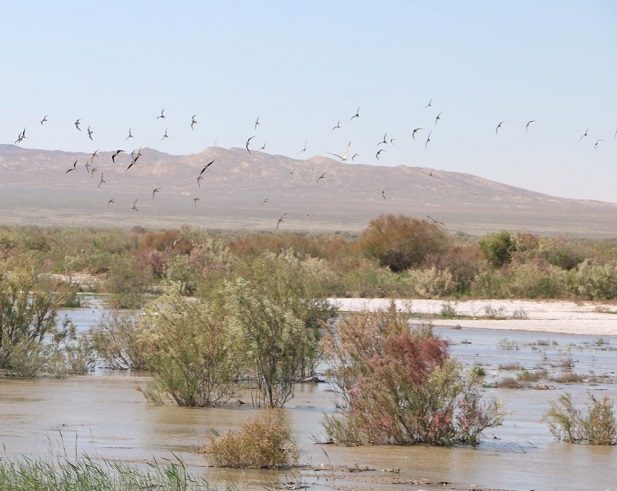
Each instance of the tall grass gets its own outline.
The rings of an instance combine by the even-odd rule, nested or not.
[[[187,470],[183,461],[175,455],[173,459],[141,465],[105,460],[97,460],[85,455],[82,459],[72,460],[65,456],[52,461],[40,459],[0,459],[0,491],[116,491],[159,490],[172,491],[209,490],[220,489],[216,486],[211,485],[203,478],[191,475]],[[226,489],[236,489],[234,485],[227,484]]]

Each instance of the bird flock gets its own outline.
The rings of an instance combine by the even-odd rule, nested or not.
[[[426,135],[424,142],[424,151],[428,150],[431,139],[446,111],[442,110],[434,116],[431,128],[415,127],[410,130],[409,136],[413,142],[418,140],[424,131]],[[99,149],[96,149],[85,162],[81,163],[76,159],[64,174],[75,173],[82,165],[92,180],[98,171],[97,163]],[[124,172],[128,172],[137,165],[142,155],[142,147],[130,151],[118,149],[111,152],[111,160],[114,165],[118,164],[123,155],[131,156]],[[246,139],[244,146],[248,154],[252,154],[251,150],[257,148],[261,151],[266,150],[267,140],[260,147],[254,146],[254,140],[259,136],[259,127],[262,123],[258,115],[252,126],[255,134]],[[388,137],[387,131],[380,140],[376,142],[374,158],[379,161],[382,154],[388,151],[388,146],[394,146],[398,138]],[[352,142],[348,141],[342,152],[326,152],[326,154],[336,158],[339,162],[354,161],[361,156],[357,153],[351,153]],[[215,160],[211,160],[201,168],[195,177],[196,188],[201,188],[201,183],[210,167],[215,164]],[[356,110],[345,119],[346,124],[352,124],[361,118],[360,105]],[[27,139],[26,127],[16,135],[15,145],[19,145]],[[534,119],[530,119],[524,124],[525,132],[529,135],[538,121]],[[495,127],[495,136],[499,137],[500,133],[507,124],[506,120],[498,121]],[[90,141],[95,142],[95,132],[91,123],[86,128],[87,137]],[[198,124],[197,114],[193,114],[187,124],[193,132]],[[305,139],[304,145],[298,150],[297,155],[307,153],[309,139]],[[161,142],[171,137],[166,127],[161,129]],[[83,117],[78,117],[73,124],[76,130],[82,132],[81,128]],[[158,186],[152,190],[151,197],[153,201],[164,188]],[[98,182],[97,188],[101,188],[107,182],[101,170]],[[167,120],[164,108],[153,119],[163,121]],[[591,127],[589,127],[580,135],[579,141],[589,138]],[[275,227],[277,231],[287,215],[285,211],[277,221]],[[135,137],[130,127],[123,141],[127,142]],[[327,178],[328,170],[316,177],[315,184]],[[331,131],[341,130],[341,118],[331,127]],[[50,115],[46,114],[39,122],[41,126],[48,124]],[[604,138],[596,138],[593,147],[596,152]],[[433,109],[433,98],[423,107],[423,111]],[[137,198],[128,210],[138,212]],[[428,219],[436,224],[444,226],[444,223],[427,215]],[[196,196],[192,198],[193,207],[197,207],[200,198]],[[113,197],[107,201],[107,208],[116,203]],[[382,199],[387,200],[385,188],[381,193]],[[617,126],[613,137],[617,140]],[[433,169],[426,176],[433,177]],[[267,197],[263,200],[262,205],[268,203]],[[478,196],[475,192],[474,198]]]

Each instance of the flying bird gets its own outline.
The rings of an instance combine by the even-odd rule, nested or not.
[[[112,157],[112,162],[115,163],[115,159],[119,154],[124,153],[124,150],[117,150],[112,154],[111,159]]]
[[[98,188],[100,188],[102,184],[106,182],[104,179],[104,174],[102,171],[100,180],[97,187]]]
[[[245,142],[245,146],[248,152],[251,153],[249,147],[250,141],[254,138],[255,138],[256,135],[253,136],[247,139],[246,144]]]
[[[326,174],[329,171],[326,171],[323,173],[317,178],[316,183],[317,183],[322,179],[324,179]]]
[[[443,222],[439,221],[432,217],[428,215],[425,216],[430,219],[434,224],[439,224],[443,226],[445,226],[445,224]]]
[[[15,144],[18,144],[22,142],[26,138],[25,134],[26,130],[24,127],[24,130],[18,134],[18,136],[15,142]]]
[[[160,188],[155,188],[154,190],[153,188],[152,195],[152,199],[154,200],[156,193],[160,191]]]
[[[337,123],[332,129],[333,130],[338,129],[336,128],[340,129],[340,119]]]
[[[205,164],[201,171],[200,170],[199,176],[203,176],[201,175],[216,161],[214,160],[213,160],[206,164]]]
[[[381,153],[387,151],[384,149],[379,149],[376,154],[376,157],[379,161],[379,156]]]
[[[168,138],[168,130],[166,129],[164,134],[162,138],[161,139],[162,142],[165,138]]]
[[[200,198],[198,197],[194,197],[196,198],[193,198],[194,204],[194,206],[196,209],[197,201],[200,201]]]
[[[303,149],[298,152],[298,154],[305,152],[306,152],[307,148],[307,140],[305,140],[305,143]]]
[[[132,207],[130,208],[135,211],[139,211],[137,207],[136,206],[137,199],[135,199]]]
[[[259,121],[260,117],[261,116],[258,116],[254,124],[254,129],[257,130],[257,126],[261,123]]]
[[[133,138],[132,131],[131,133],[131,129],[130,127],[128,134],[128,135],[125,140],[126,141],[131,138]]]
[[[386,190],[382,190],[382,196],[384,200],[386,200],[385,191]]]
[[[496,127],[495,132],[497,136],[498,132],[502,125],[505,121],[501,121],[501,123],[500,121]]]
[[[91,141],[93,141],[93,140],[92,136],[94,132],[91,129],[89,125],[87,129],[88,136]]]
[[[345,152],[343,156],[333,153],[328,152],[328,154],[335,156],[341,160],[342,161],[346,161],[348,157],[349,150],[351,146],[351,142],[348,142]]]
[[[353,120],[354,118],[358,118],[360,117],[359,112],[360,108],[359,106],[355,114],[351,117],[349,121]]]
[[[76,120],[74,124],[76,128],[80,131],[83,131],[80,128],[80,122],[82,118],[80,118]]]
[[[416,133],[424,129],[420,127],[413,129],[412,136],[413,140],[415,140]]]
[[[110,198],[112,199],[108,200],[107,205],[108,208],[110,204],[115,203],[115,202],[114,198]]]
[[[284,218],[287,214],[287,212],[285,212],[278,220],[276,226],[276,230],[278,230],[280,225],[280,224],[284,222]]]
[[[432,107],[432,97],[429,102],[424,108],[425,109],[429,107]]]
[[[427,148],[428,143],[432,140],[431,139],[432,131],[430,132],[429,133],[429,134],[425,143],[425,151]]]
[[[260,150],[263,150],[261,151],[265,150],[267,142],[267,141],[260,147]]]
[[[599,143],[600,142],[604,141],[603,139],[599,139],[595,142],[594,146],[594,150],[598,151],[597,150]]]
[[[200,174],[197,178],[197,183],[199,188],[200,186],[200,182],[203,178],[204,177]]]
[[[438,122],[441,118],[441,114],[444,112],[441,112],[436,116],[434,125],[436,128],[436,126]]]
[[[352,157],[352,161],[355,161],[355,158],[359,156],[358,152],[357,154],[356,152]]]
[[[67,174],[72,171],[76,171],[76,166],[78,162],[78,159],[76,159],[72,167],[68,169],[68,170],[64,173]]]
[[[164,109],[162,110],[161,111],[160,115],[156,117],[156,119],[160,119],[161,118],[165,119],[164,110]]]
[[[387,134],[388,133],[384,134],[383,140],[377,143],[377,145],[386,144],[388,143],[387,138],[386,139],[387,135]]]
[[[529,133],[528,129],[531,124],[536,122],[536,120],[532,120],[528,121],[526,125],[526,129],[527,133]]]
[[[196,118],[196,114],[192,116],[191,123],[190,125],[192,130],[194,130],[194,125],[197,124],[197,120],[194,118]]]
[[[41,126],[42,125],[46,122],[47,122],[47,119],[48,115],[45,115],[41,121],[40,122]]]
[[[590,128],[587,128],[587,129],[584,133],[579,139],[580,142],[583,138],[584,138],[588,136],[588,132]]]

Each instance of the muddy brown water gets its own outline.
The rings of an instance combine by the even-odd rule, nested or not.
[[[530,372],[544,367],[552,376],[574,371],[585,376],[585,382],[569,385],[542,380],[542,389],[517,389],[483,388],[484,396],[506,400],[507,412],[503,426],[487,430],[478,448],[434,448],[425,446],[348,448],[315,443],[324,438],[320,423],[323,413],[334,413],[334,396],[327,384],[303,384],[296,387],[295,397],[288,405],[288,413],[301,454],[301,463],[311,465],[313,469],[282,471],[238,471],[208,468],[204,458],[194,450],[211,435],[211,430],[237,429],[255,410],[245,405],[201,409],[149,406],[137,388],[146,384],[149,378],[143,374],[114,373],[99,369],[94,374],[58,380],[52,379],[20,380],[0,378],[0,443],[3,447],[1,458],[51,458],[64,455],[72,457],[83,455],[141,463],[181,456],[193,472],[218,482],[233,481],[246,488],[265,488],[277,481],[307,485],[311,489],[468,489],[472,487],[517,490],[598,490],[617,489],[617,448],[566,444],[555,441],[542,419],[552,400],[568,391],[579,404],[585,404],[588,392],[600,397],[607,395],[617,402],[617,337],[444,328],[436,327],[436,333],[451,340],[451,355],[466,365],[482,364],[487,373],[484,381],[488,385],[519,372],[504,369],[506,365],[519,364]],[[97,323],[103,311],[97,307],[67,312],[81,330]],[[337,466],[337,470],[328,470],[330,465]]]

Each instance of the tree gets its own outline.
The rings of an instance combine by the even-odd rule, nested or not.
[[[66,368],[65,353],[68,339],[75,337],[73,326],[68,322],[59,327],[57,321],[57,308],[59,297],[54,290],[53,285],[35,273],[33,262],[27,256],[15,256],[4,259],[0,257],[0,369],[5,369],[16,375],[30,377],[45,371],[57,371]]]
[[[261,396],[267,405],[281,408],[293,394],[293,385],[300,377],[310,374],[319,358],[318,346],[319,334],[318,329],[335,311],[329,306],[320,285],[320,277],[323,272],[322,261],[307,260],[301,261],[288,251],[281,254],[267,253],[251,263],[248,278],[240,277],[234,281],[226,283],[225,292],[227,299],[228,314],[235,324],[243,341],[251,369]]]
[[[436,224],[402,215],[396,216],[389,214],[380,216],[376,219],[372,220],[360,236],[358,243],[359,248],[367,255],[378,260],[381,266],[390,268],[394,272],[398,272],[422,265],[433,255],[437,255],[447,250],[448,242],[446,236]]]

